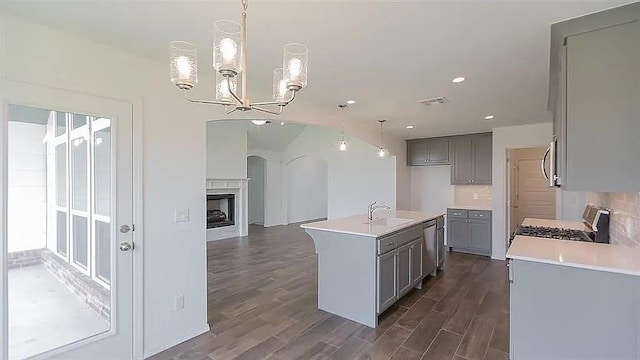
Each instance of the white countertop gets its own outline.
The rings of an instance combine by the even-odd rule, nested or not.
[[[410,219],[411,221],[398,225],[392,226],[388,226],[372,224],[366,224],[367,220],[367,215],[363,214],[342,218],[303,224],[300,227],[304,229],[308,229],[340,233],[373,237],[379,237],[444,215],[445,214],[431,214],[419,212],[398,210],[396,211],[381,211],[379,210],[374,213],[374,219],[389,218],[395,218]]]
[[[629,247],[618,245],[552,239],[523,236],[516,236],[508,250],[506,258],[515,259],[574,267],[640,276],[640,247]]]
[[[522,225],[527,226],[549,227],[558,228],[578,230],[584,231],[586,229],[585,225],[581,222],[577,221],[550,220],[546,219],[541,219],[525,218]]]
[[[473,205],[469,205],[467,206],[455,206],[449,207],[449,209],[453,209],[470,210],[481,210],[492,211],[492,207],[491,206]]]

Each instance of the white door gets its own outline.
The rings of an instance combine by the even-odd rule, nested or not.
[[[128,359],[133,358],[133,243],[133,133],[132,104],[125,102],[25,84],[0,80],[0,99],[2,106],[0,117],[0,163],[2,167],[0,201],[1,249],[2,321],[1,358]]]
[[[513,149],[511,154],[513,162],[512,175],[512,204],[511,231],[514,231],[517,226],[526,218],[555,219],[555,188],[548,186],[548,181],[546,181],[542,175],[540,165],[544,155],[545,148],[525,148],[523,149]]]

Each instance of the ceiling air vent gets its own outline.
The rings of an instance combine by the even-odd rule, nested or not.
[[[425,99],[423,100],[419,100],[418,103],[420,103],[426,106],[436,105],[448,103],[450,101],[444,97],[435,97],[433,98]]]

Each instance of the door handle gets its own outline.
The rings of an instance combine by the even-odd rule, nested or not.
[[[551,146],[547,148],[541,161],[541,170],[543,175],[546,180],[548,180],[550,179],[545,167],[545,163],[547,158],[549,155],[551,150]]]
[[[133,244],[126,242],[122,242],[119,246],[119,248],[120,250],[125,252],[133,250],[134,246]]]

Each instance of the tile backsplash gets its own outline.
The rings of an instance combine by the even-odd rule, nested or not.
[[[620,244],[628,246],[640,246],[640,193],[589,193],[587,200],[591,205],[602,206],[611,209],[612,213],[610,223],[610,237],[611,243]]]
[[[474,185],[463,185],[461,186],[454,186],[454,198],[455,206],[477,206],[487,208],[492,208],[493,196],[492,186]]]

